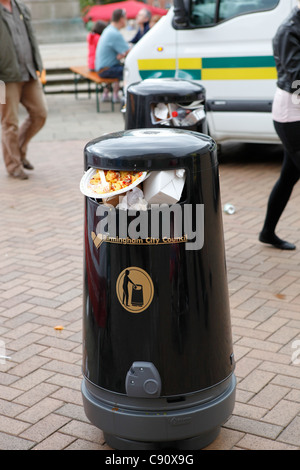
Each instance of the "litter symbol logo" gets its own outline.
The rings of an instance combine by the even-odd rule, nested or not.
[[[132,313],[138,313],[142,312],[148,308],[153,300],[154,288],[152,280],[146,271],[137,267],[128,267],[122,271],[118,277],[116,284],[116,291],[119,302],[126,310]]]

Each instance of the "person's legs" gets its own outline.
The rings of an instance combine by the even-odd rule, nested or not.
[[[100,73],[99,72],[99,76],[102,78],[118,78],[120,82],[122,79],[123,81],[123,74],[124,66],[122,65],[117,65],[107,69]],[[117,83],[113,83],[113,101],[117,102],[119,99],[118,94],[120,86],[118,81]]]
[[[120,87],[119,82],[115,82],[117,83],[113,83],[112,87],[113,91],[113,100],[114,102],[118,102],[120,101],[118,93],[119,93],[119,91]]]
[[[300,172],[286,152],[280,176],[273,188],[269,197],[266,216],[263,228],[260,234],[260,241],[271,244],[283,249],[291,249],[294,247],[290,246],[286,242],[280,239],[275,233],[276,226],[289,200],[294,186],[300,178]]]
[[[259,236],[260,242],[271,244],[278,248],[288,250],[295,249],[295,245],[280,239],[275,233],[276,226],[289,200],[294,186],[300,178],[300,122],[298,123],[274,123],[277,132],[284,146],[284,158],[280,176],[278,180],[273,188],[269,197],[266,216],[263,228]]]
[[[103,89],[102,98],[101,96],[101,101],[104,102],[110,101],[109,94],[109,89],[110,88],[106,87]]]
[[[21,98],[21,102],[28,112],[28,115],[19,130],[18,142],[20,151],[21,159],[25,168],[28,167],[29,163],[26,158],[27,149],[29,141],[39,132],[44,125],[47,117],[47,106],[45,97],[42,86],[39,80],[32,79],[28,82],[25,82],[23,88]],[[27,169],[32,169],[32,167]]]
[[[21,154],[18,143],[19,123],[19,103],[21,98],[23,82],[15,83],[6,83],[6,103],[0,105],[2,133],[2,147],[4,160],[7,171],[10,175],[16,174],[22,170]]]
[[[104,69],[103,71],[99,73],[99,76],[102,78],[118,78],[120,81],[123,80],[123,72],[124,66],[122,65],[115,65],[115,66],[108,68]]]

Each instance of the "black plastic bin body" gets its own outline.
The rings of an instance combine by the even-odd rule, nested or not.
[[[214,142],[208,136],[176,129],[135,129],[106,135],[87,144],[85,150],[85,170],[91,167],[104,169],[152,171],[157,170],[186,169],[186,183],[179,205],[183,211],[186,205],[204,207],[204,244],[197,249],[189,249],[185,237],[172,237],[155,241],[151,236],[138,240],[119,238],[118,234],[111,239],[106,233],[99,233],[99,201],[85,196],[85,239],[83,333],[83,375],[82,390],[85,412],[90,421],[104,431],[107,443],[118,449],[153,449],[173,445],[183,449],[199,449],[215,439],[221,426],[232,413],[235,397],[235,378],[223,233],[217,158]],[[133,277],[136,293],[131,285],[131,301],[137,303],[130,310],[118,293],[126,275]],[[121,211],[111,208],[117,217]],[[152,216],[149,208],[147,215]]]
[[[133,84],[128,87],[126,97],[125,129],[146,128],[180,128],[183,130],[189,130],[206,134],[208,133],[208,129],[205,111],[201,119],[194,122],[181,125],[181,120],[176,119],[164,121],[153,121],[153,109],[158,103],[167,105],[173,103],[183,106],[188,106],[195,102],[201,103],[201,107],[205,108],[205,90],[202,85],[196,83],[191,81],[171,78],[165,78],[161,79],[147,79]]]

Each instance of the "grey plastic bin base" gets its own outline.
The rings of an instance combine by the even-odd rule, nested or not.
[[[221,425],[228,419],[233,410],[235,402],[236,378],[233,374],[223,382],[212,388],[188,395],[181,401],[169,403],[167,398],[147,399],[135,399],[99,388],[84,378],[82,382],[82,390],[83,402],[86,415],[91,422],[103,431],[107,444],[116,449],[123,450],[151,450],[167,448],[174,448],[182,450],[198,450],[205,447],[215,440],[219,433]]]
[[[193,438],[185,439],[179,441],[169,442],[147,442],[135,441],[121,438],[104,433],[104,438],[106,443],[111,447],[115,449],[122,450],[159,450],[174,449],[182,451],[187,451],[198,450],[202,449],[207,446],[211,443],[217,438],[220,431],[220,426],[211,431],[199,436]]]

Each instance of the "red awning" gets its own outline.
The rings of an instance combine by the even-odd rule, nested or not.
[[[99,20],[106,21],[110,21],[112,13],[115,9],[120,8],[126,10],[128,19],[134,19],[141,8],[145,8],[149,9],[153,15],[160,15],[162,16],[166,14],[168,10],[152,6],[139,1],[131,0],[102,5],[96,5],[91,7],[88,12],[83,18],[84,22],[91,21],[95,22]]]

